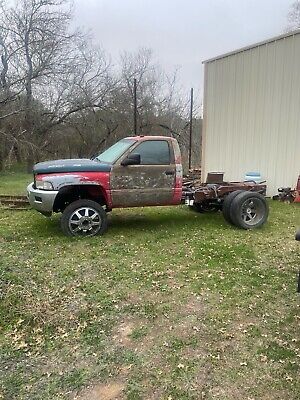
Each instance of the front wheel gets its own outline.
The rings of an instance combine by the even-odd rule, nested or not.
[[[68,236],[75,236],[84,237],[89,236],[102,235],[107,229],[107,216],[105,211],[101,205],[94,201],[86,199],[82,199],[73,202],[66,207],[62,215],[61,220],[61,228],[64,234]]]

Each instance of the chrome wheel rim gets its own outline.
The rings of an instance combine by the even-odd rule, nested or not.
[[[241,209],[242,213],[241,214],[242,219],[247,226],[252,226],[257,224],[263,219],[265,211],[265,208],[263,203],[260,199],[256,198],[250,198],[243,203]]]
[[[90,207],[82,207],[75,210],[71,215],[69,219],[69,228],[73,236],[92,236],[97,234],[101,228],[102,220],[98,212],[94,209]]]

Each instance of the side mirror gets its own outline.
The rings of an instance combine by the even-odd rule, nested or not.
[[[122,166],[135,165],[139,165],[141,163],[141,159],[140,154],[132,153],[133,154],[129,154],[121,163]]]

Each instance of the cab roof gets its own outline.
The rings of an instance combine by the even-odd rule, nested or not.
[[[153,139],[156,140],[173,140],[175,139],[169,136],[153,135],[138,135],[136,136],[131,136],[123,138],[126,139],[145,140],[143,139],[149,140]]]

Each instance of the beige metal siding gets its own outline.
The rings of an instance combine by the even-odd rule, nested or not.
[[[276,194],[279,186],[295,186],[300,170],[300,33],[282,39],[264,44],[205,64],[204,117],[203,142],[203,172],[204,178],[209,171],[224,171],[226,180],[242,180],[246,172],[259,171],[267,180],[269,195]]]

